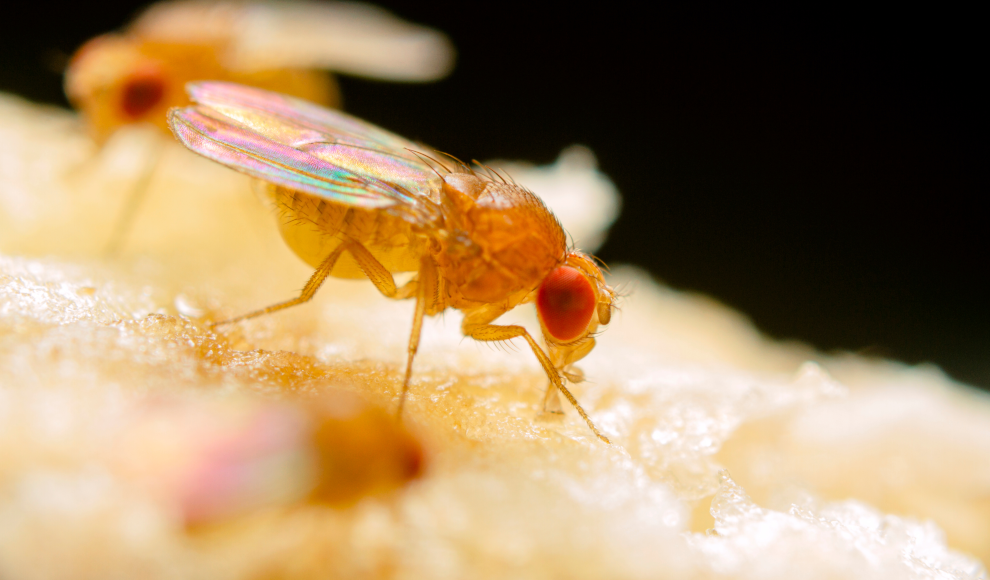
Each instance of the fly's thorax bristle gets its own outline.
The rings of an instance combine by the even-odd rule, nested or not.
[[[470,215],[470,220],[479,234],[473,237],[483,239],[492,252],[497,255],[504,266],[520,272],[525,271],[527,277],[544,275],[563,261],[566,251],[566,236],[557,219],[537,196],[521,186],[510,183],[489,182]]]
[[[534,194],[516,184],[492,181],[469,175],[459,174],[445,185],[447,226],[451,231],[439,261],[445,276],[464,299],[479,302],[498,302],[515,293],[533,291],[549,271],[563,262],[566,249],[566,238],[556,218]]]

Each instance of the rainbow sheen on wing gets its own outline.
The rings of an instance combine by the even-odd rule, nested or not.
[[[329,136],[346,143],[371,147],[376,146],[398,152],[418,148],[416,144],[402,137],[340,111],[328,109],[294,97],[233,83],[221,82],[197,82],[187,84],[186,89],[190,97],[194,102],[218,111],[259,131],[275,130],[270,126],[279,122],[296,126],[305,138],[309,138],[303,131],[308,128],[314,135]]]
[[[364,208],[399,206],[410,219],[425,223],[439,216],[437,204],[442,181],[432,168],[411,150],[422,149],[409,141],[350,116],[283,95],[229,83],[204,82],[190,84],[186,89],[199,105],[169,111],[169,124],[176,136],[190,149],[234,169],[261,179],[337,202]]]
[[[435,172],[419,157],[412,152],[423,148],[406,139],[342,112],[324,108],[296,98],[236,84],[219,82],[189,83],[187,90],[194,102],[209,108],[274,141],[312,154],[352,170],[365,177],[385,180],[405,190],[423,195],[437,202],[441,183]]]

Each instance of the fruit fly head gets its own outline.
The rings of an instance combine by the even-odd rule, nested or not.
[[[603,273],[594,260],[582,252],[572,251],[567,254],[564,264],[552,270],[542,281],[536,293],[537,311],[545,337],[551,346],[571,345],[582,341],[595,331],[599,325],[609,323],[615,297],[614,291],[605,283]]]
[[[93,135],[99,141],[104,141],[117,126],[148,120],[153,123],[165,114],[171,102],[166,71],[157,63],[141,53],[138,46],[119,35],[108,34],[90,40],[77,51],[70,62],[66,77],[66,92],[73,105],[82,111]]]
[[[184,88],[187,82],[201,78],[226,79],[262,86],[280,87],[284,92],[333,106],[339,103],[336,86],[331,77],[322,72],[291,69],[249,72],[231,71],[222,61],[222,47],[205,39],[201,42],[168,42],[145,39],[129,35],[110,33],[91,39],[74,54],[66,71],[65,88],[70,101],[82,114],[94,139],[102,143],[119,127],[136,123],[148,123],[167,131],[167,110],[174,106],[189,104]]]

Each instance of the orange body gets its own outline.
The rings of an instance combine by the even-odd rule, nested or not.
[[[438,201],[442,211],[433,222],[419,223],[405,219],[402,209],[367,209],[348,205],[279,186],[269,186],[269,195],[283,214],[279,229],[290,248],[309,265],[319,269],[329,255],[339,254],[327,275],[342,278],[371,278],[389,298],[414,298],[419,285],[426,283],[430,288],[422,310],[431,316],[451,307],[465,312],[463,327],[465,334],[481,340],[508,340],[522,335],[518,326],[508,333],[491,329],[506,328],[487,324],[518,305],[535,301],[542,282],[556,269],[566,265],[592,282],[586,286],[593,302],[591,321],[579,321],[580,328],[564,340],[556,340],[547,327],[548,319],[540,312],[549,359],[538,356],[552,383],[560,388],[558,372],[575,382],[582,380],[582,374],[571,366],[592,351],[598,326],[609,322],[615,294],[605,281],[601,270],[588,255],[567,249],[565,234],[556,218],[538,197],[521,186],[493,179],[461,166],[459,173],[446,172]],[[387,273],[418,272],[419,276],[405,288],[382,288],[367,263],[361,264],[359,251],[343,251],[347,244],[361,246]],[[547,410],[560,411],[554,387],[547,390]],[[579,410],[575,399],[565,392]]]
[[[360,243],[391,273],[419,271],[422,256],[429,255],[436,262],[441,290],[437,305],[468,311],[530,293],[553,268],[564,263],[567,248],[565,235],[555,217],[535,195],[520,186],[482,179],[474,175],[460,173],[449,176],[443,187],[444,211],[440,220],[427,224],[414,224],[387,210],[356,208],[280,187],[273,187],[271,191],[276,203],[291,219],[280,220],[281,233],[288,244],[304,261],[316,268],[345,238]],[[351,254],[343,254],[329,275],[344,278],[364,278],[365,274]],[[513,300],[505,304],[507,310],[521,301]]]
[[[476,340],[497,342],[520,338],[525,339],[550,381],[544,408],[559,413],[558,392],[565,396],[601,440],[608,442],[565,386],[564,379],[579,383],[583,376],[572,365],[592,351],[598,326],[608,324],[616,295],[591,257],[567,247],[565,233],[552,213],[535,194],[493,172],[481,173],[457,161],[453,169],[421,152],[422,147],[361,120],[289,97],[231,83],[192,83],[187,89],[197,105],[169,112],[169,124],[175,135],[191,150],[267,182],[269,194],[281,212],[280,231],[290,248],[316,270],[298,297],[221,323],[225,324],[287,308],[310,300],[328,276],[369,279],[386,298],[416,300],[399,412],[405,400],[424,319],[452,307],[463,312],[462,333]],[[505,311],[535,301],[545,346],[540,346],[523,326],[493,324]],[[392,274],[411,271],[416,274],[403,288],[396,287]]]

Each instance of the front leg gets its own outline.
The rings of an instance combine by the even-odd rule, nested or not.
[[[480,341],[501,341],[523,336],[536,356],[548,377],[552,385],[551,389],[556,388],[575,408],[598,438],[610,445],[609,439],[599,431],[575,398],[564,385],[560,375],[548,356],[532,337],[524,327],[516,325],[498,325],[479,323],[472,324],[469,316],[465,321],[462,329],[465,335]]]
[[[575,362],[585,357],[595,346],[595,338],[588,337],[576,343],[564,345],[549,343],[549,355],[554,365],[570,383],[584,382],[583,372],[573,366]],[[556,389],[548,389],[545,397],[544,408],[547,412],[562,413],[562,409]]]

